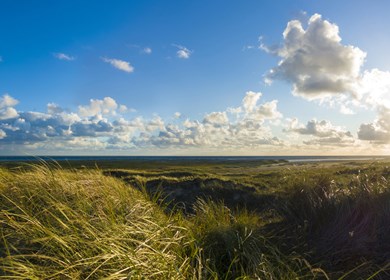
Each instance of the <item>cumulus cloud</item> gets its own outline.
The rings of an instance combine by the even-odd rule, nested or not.
[[[58,59],[60,60],[71,61],[75,60],[75,57],[64,53],[54,53],[53,56]]]
[[[248,91],[243,99],[242,104],[243,107],[246,112],[252,112],[256,106],[256,105],[258,101],[262,95],[259,91],[258,93],[252,91]]]
[[[4,94],[0,99],[0,109],[2,109],[8,107],[12,107],[18,104],[20,102],[7,94]]]
[[[347,137],[333,136],[335,137],[331,137],[312,139],[307,141],[303,141],[304,144],[312,146],[315,145],[324,146],[328,146],[347,147],[351,147],[355,142],[355,140],[351,137]]]
[[[222,149],[239,149],[258,148],[265,145],[276,146],[283,146],[284,142],[280,139],[272,135],[271,129],[265,123],[267,120],[281,117],[281,113],[278,113],[276,100],[261,104],[257,104],[262,94],[249,91],[243,98],[241,106],[233,108],[229,108],[224,111],[216,112],[212,112],[205,115],[202,121],[185,119],[181,125],[173,125],[169,124],[157,134],[148,138],[144,134],[142,140],[151,142],[156,146],[163,146],[165,147],[170,145],[200,147],[212,147]]]
[[[46,147],[57,148],[62,145],[64,149],[68,146],[67,142],[76,143],[78,138],[83,139],[82,143],[87,143],[85,140],[89,137],[97,138],[105,146],[106,139],[114,133],[128,133],[129,129],[122,128],[123,123],[109,120],[104,116],[116,116],[116,109],[120,107],[114,99],[107,97],[101,100],[97,99],[91,99],[89,105],[79,106],[79,112],[67,112],[59,106],[53,103],[47,104],[47,113],[30,111],[26,112],[17,111],[9,105],[16,105],[17,101],[9,96],[1,98],[0,103],[3,109],[0,114],[0,128],[5,133],[1,140],[5,144],[10,143],[27,147],[37,147],[38,143]],[[14,110],[14,114],[10,117],[9,111],[10,107]]]
[[[313,14],[305,25],[299,20],[289,21],[283,33],[283,41],[281,45],[276,47],[268,47],[261,42],[260,48],[281,58],[278,65],[269,71],[265,78],[267,83],[277,79],[291,82],[293,89],[293,94],[309,100],[315,100],[328,104],[333,108],[338,108],[341,114],[350,115],[355,114],[354,108],[370,110],[376,110],[378,115],[374,121],[361,124],[358,131],[358,138],[375,144],[390,143],[390,97],[390,72],[374,69],[362,71],[362,67],[365,61],[366,53],[357,47],[343,44],[339,32],[338,26],[324,19],[318,14]],[[347,135],[341,135],[333,131],[327,139],[307,140],[307,144],[320,144],[336,143],[345,140]],[[292,131],[302,134],[310,128],[324,129],[330,124],[314,122],[310,122],[306,128],[298,128]]]
[[[189,59],[192,54],[193,51],[192,51],[185,47],[180,45],[173,44],[173,46],[174,46],[178,49],[176,53],[176,56],[181,59]]]
[[[90,104],[86,106],[79,106],[79,112],[80,116],[85,117],[96,116],[112,114],[116,114],[116,111],[115,111],[118,107],[118,105],[114,99],[110,97],[105,97],[103,100],[93,99],[90,100]],[[121,106],[122,110],[126,108]]]
[[[364,104],[374,108],[379,107],[385,106],[390,108],[390,100],[389,96],[390,92],[390,72],[386,71],[382,71],[378,69],[371,69],[373,70],[368,70],[364,72],[362,79],[360,91]]]
[[[157,130],[163,130],[165,126],[165,123],[163,119],[159,116],[155,116],[155,117],[146,123],[145,122],[144,126],[146,129],[146,131],[150,131],[149,132]]]
[[[222,125],[226,125],[229,121],[226,112],[213,112],[211,113],[206,115],[203,120],[203,123],[207,124],[211,124],[219,126]]]
[[[387,106],[382,106],[379,110],[378,116],[376,120],[372,123],[366,123],[361,125],[358,131],[358,135],[359,139],[363,140],[370,141],[375,144],[381,144],[390,143],[390,108],[386,107]]]
[[[50,103],[48,104],[47,105],[47,110],[49,114],[55,114],[62,113],[64,110],[58,105],[54,103]]]
[[[134,67],[128,62],[123,60],[111,58],[107,58],[103,57],[102,60],[105,62],[110,64],[117,69],[118,69],[125,72],[130,73],[134,72]]]
[[[259,92],[247,91],[242,101],[241,106],[233,108],[228,108],[227,111],[232,114],[239,115],[243,113],[245,119],[254,120],[261,122],[268,119],[277,119],[282,117],[282,114],[278,111],[277,106],[278,101],[274,100],[258,105],[258,101],[259,101],[263,93]]]
[[[209,148],[218,151],[222,149],[237,149],[258,148],[262,146],[283,146],[285,142],[273,135],[267,123],[271,116],[276,117],[278,113],[275,102],[259,103],[260,93],[248,92],[239,107],[243,114],[231,114],[228,109],[224,111],[207,113],[200,121],[181,118],[181,114],[175,114],[177,118],[171,123],[156,115],[149,119],[138,116],[128,120],[118,113],[123,107],[110,97],[106,97],[102,99],[91,99],[88,104],[79,106],[77,111],[71,112],[54,103],[48,103],[46,112],[20,111],[15,110],[16,114],[13,118],[5,117],[0,117],[0,137],[1,149],[6,149],[7,144],[23,147],[24,150],[44,149],[48,150],[59,151],[84,149],[90,145],[92,150],[121,149],[166,149]],[[7,95],[0,100],[3,115],[9,114],[4,109],[12,108],[17,104],[17,100]]]
[[[358,138],[361,140],[368,141],[374,144],[383,144],[390,143],[390,72],[374,69],[365,71],[362,80],[361,95],[362,97],[360,102],[361,106],[377,110],[377,117],[373,122],[361,124],[358,131]]]
[[[0,120],[4,120],[11,119],[15,118],[19,116],[19,115],[15,108],[9,107],[5,108],[0,110]]]
[[[17,111],[13,106],[17,105],[19,103],[18,101],[7,94],[4,94],[0,99],[0,120],[5,120],[10,119],[17,118],[19,115]]]
[[[303,141],[304,144],[311,145],[333,145],[337,146],[346,145],[350,145],[354,143],[355,139],[350,131],[346,131],[341,127],[335,126],[330,122],[325,120],[319,121],[315,119],[308,121],[306,125],[300,124],[297,119],[290,119],[289,122],[288,128],[284,129],[284,132],[289,133],[294,133],[302,135],[312,136],[312,139]]]
[[[277,66],[269,71],[266,77],[268,80],[281,79],[292,83],[294,94],[310,100],[321,99],[342,94],[348,94],[354,96],[358,95],[360,80],[360,70],[365,60],[366,53],[356,47],[342,44],[338,26],[335,24],[323,19],[320,14],[315,14],[309,18],[306,29],[301,22],[297,20],[290,21],[283,33],[283,44],[278,48],[268,50],[281,58]]]
[[[277,110],[277,105],[278,101],[277,100],[273,100],[273,101],[265,103],[259,106],[252,112],[251,112],[250,116],[257,120],[274,119],[281,118],[282,114]]]

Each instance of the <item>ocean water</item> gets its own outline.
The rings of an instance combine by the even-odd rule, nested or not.
[[[23,162],[54,161],[152,161],[156,162],[161,161],[203,161],[215,162],[238,161],[242,162],[245,161],[274,160],[284,160],[290,162],[315,162],[338,161],[374,160],[379,160],[390,159],[390,156],[0,156],[0,162]]]

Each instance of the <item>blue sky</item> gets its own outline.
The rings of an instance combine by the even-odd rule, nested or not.
[[[3,0],[0,5],[0,154],[161,154],[202,155],[225,154],[243,155],[304,154],[388,154],[390,139],[390,74],[389,37],[385,34],[390,28],[389,1],[311,1],[221,1],[92,1],[35,1]]]

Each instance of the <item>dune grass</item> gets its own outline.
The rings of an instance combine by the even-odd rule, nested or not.
[[[313,172],[300,168],[300,172],[283,169],[261,174],[248,174],[244,185],[238,184],[239,178],[231,179],[218,175],[182,172],[164,171],[161,175],[162,184],[197,182],[199,188],[213,195],[220,193],[215,199],[192,192],[196,197],[191,199],[192,212],[182,212],[172,199],[167,206],[162,199],[168,195],[163,192],[150,193],[146,187],[148,180],[158,180],[158,173],[145,171],[144,175],[152,173],[149,179],[129,170],[132,180],[136,177],[144,186],[133,188],[126,179],[126,172],[120,174],[122,179],[111,177],[115,173],[86,168],[65,170],[58,166],[49,166],[45,163],[18,170],[0,169],[0,279],[390,279],[390,190],[387,166],[373,167],[362,172],[340,168]],[[248,191],[252,209],[222,202],[224,195],[231,196],[234,190],[240,193]],[[268,191],[264,189],[265,182],[275,184]],[[258,188],[255,192],[249,187]]]
[[[185,279],[194,274],[189,258],[184,251],[190,240],[186,239],[186,229],[177,225],[154,204],[146,199],[140,192],[126,186],[118,180],[101,175],[98,171],[73,172],[60,170],[55,170],[45,167],[36,167],[35,169],[24,173],[10,173],[3,170],[0,176],[0,203],[1,207],[0,218],[1,227],[0,258],[0,277],[11,279],[122,279],[129,277],[136,279]]]

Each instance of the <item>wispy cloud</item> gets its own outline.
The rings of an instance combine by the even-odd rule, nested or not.
[[[128,44],[127,47],[134,49],[138,49],[139,51],[139,53],[148,55],[152,53],[152,51],[153,51],[151,47],[147,46],[143,46],[138,44]]]
[[[71,61],[75,60],[75,57],[64,53],[54,53],[53,56],[58,59],[60,60]]]
[[[0,62],[3,62],[3,59],[1,55],[0,58]]]
[[[145,54],[151,54],[152,53],[152,49],[150,47],[146,47],[142,49],[142,53]]]
[[[134,72],[134,68],[129,62],[122,60],[110,58],[106,58],[104,57],[101,59],[105,62],[110,64],[117,69],[125,72],[130,73]]]
[[[176,56],[181,59],[189,59],[193,52],[193,51],[181,45],[173,44],[173,46],[177,48]]]

